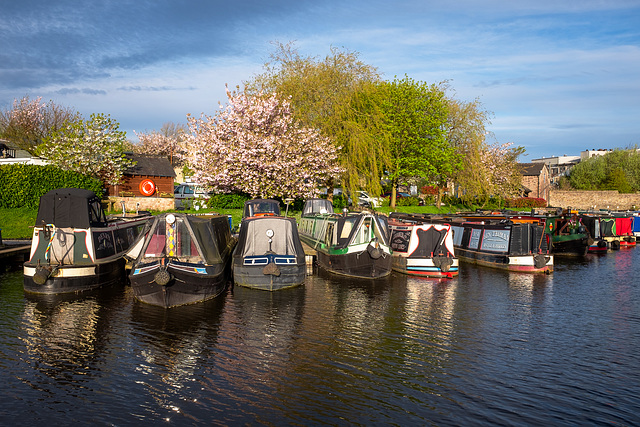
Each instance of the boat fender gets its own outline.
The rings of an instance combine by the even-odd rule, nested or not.
[[[607,242],[603,240],[599,240],[597,245],[599,248],[603,248],[607,246]]]
[[[534,264],[535,268],[541,268],[545,267],[550,258],[543,256],[545,255],[540,254],[536,254],[534,257]]]
[[[273,263],[269,263],[264,267],[263,272],[264,275],[269,275],[280,276],[281,272],[277,265]]]
[[[369,254],[372,259],[379,259],[382,255],[382,251],[379,247],[379,245],[376,241],[374,246],[371,241],[367,247],[367,250]]]
[[[51,270],[50,270],[45,267],[38,265],[34,274],[33,279],[34,283],[38,285],[44,285],[49,277],[51,273]]]
[[[434,266],[438,267],[442,272],[447,272],[451,269],[450,268],[453,263],[452,259],[448,257],[437,256],[432,258],[432,259]]]
[[[154,280],[158,285],[163,286],[167,285],[172,279],[172,277],[170,273],[165,269],[167,268],[161,268],[156,274],[154,278]]]
[[[615,240],[611,242],[611,248],[615,250],[619,250],[620,248],[620,241],[616,240]]]

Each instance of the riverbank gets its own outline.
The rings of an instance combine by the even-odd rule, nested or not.
[[[1,234],[3,239],[31,239],[38,211],[25,208],[0,208],[0,226]],[[428,213],[432,214],[441,213],[452,213],[463,209],[462,207],[452,206],[444,206],[438,210],[435,206],[403,206],[394,208],[386,207],[382,207],[375,210],[387,214],[395,211],[409,213]],[[224,215],[231,215],[233,226],[237,226],[240,222],[242,217],[242,209],[202,209],[197,211],[193,210],[180,211],[193,214],[198,214],[215,212]],[[301,211],[289,211],[289,216],[299,219]],[[116,215],[120,213],[119,211],[107,212]],[[341,212],[336,208],[337,213]],[[161,212],[151,212],[157,214]]]

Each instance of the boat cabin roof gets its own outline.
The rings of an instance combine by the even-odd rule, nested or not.
[[[249,200],[244,203],[243,218],[245,218],[263,215],[270,215],[281,216],[280,204],[277,200],[269,199],[252,199],[254,200]]]
[[[56,227],[62,228],[71,227],[76,228],[103,227],[107,225],[107,221],[106,216],[102,207],[100,198],[92,191],[84,189],[72,188],[61,188],[52,190],[41,196],[36,222],[37,226],[44,224],[52,224]]]
[[[328,200],[324,199],[316,198],[308,199],[305,203],[302,213],[303,216],[308,215],[320,214],[324,214],[328,213],[330,214],[334,213],[332,202]]]

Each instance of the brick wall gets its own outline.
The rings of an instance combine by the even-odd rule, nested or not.
[[[569,207],[579,209],[600,209],[623,210],[634,210],[640,207],[640,193],[625,194],[621,194],[614,190],[610,191],[582,191],[574,190],[570,191],[552,190],[550,193],[549,206],[566,208]]]

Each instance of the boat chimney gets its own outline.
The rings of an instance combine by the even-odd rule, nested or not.
[[[125,203],[125,201],[123,200],[121,201],[122,207],[122,215],[123,217],[126,216]]]
[[[139,207],[140,203],[138,202],[136,202],[136,215],[140,214],[139,213]]]

